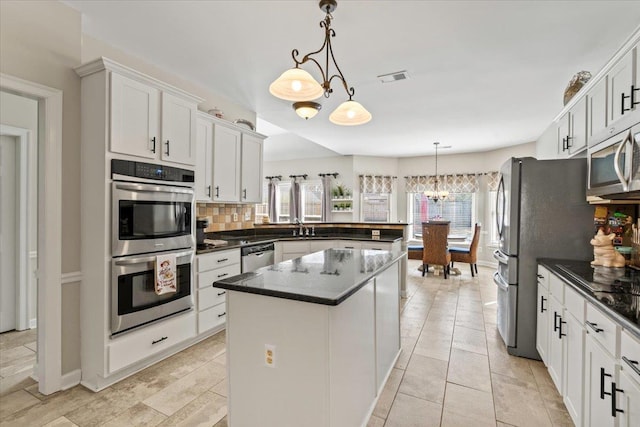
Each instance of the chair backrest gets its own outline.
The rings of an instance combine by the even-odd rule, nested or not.
[[[441,221],[436,222],[426,222],[422,224],[423,252],[423,264],[446,265],[450,262],[450,255],[449,255],[447,238],[449,233],[450,226],[449,222]]]
[[[481,226],[476,223],[475,226],[474,233],[470,246],[469,251],[471,258],[471,263],[476,263],[477,259],[477,250],[479,243],[480,232]]]

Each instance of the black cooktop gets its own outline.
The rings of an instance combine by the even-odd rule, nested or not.
[[[563,261],[556,264],[556,268],[572,278],[588,292],[599,301],[635,324],[640,326],[640,270],[629,267],[618,268],[591,266],[589,262]]]

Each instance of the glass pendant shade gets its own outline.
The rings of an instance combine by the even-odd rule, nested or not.
[[[308,101],[319,98],[324,94],[324,90],[320,84],[306,71],[299,68],[293,68],[286,71],[270,85],[269,90],[272,95],[281,99],[292,101]]]
[[[350,126],[363,124],[369,122],[373,116],[359,103],[351,100],[350,101],[346,101],[339,105],[331,114],[329,118],[332,123],[339,125]]]
[[[306,120],[314,117],[318,113],[321,108],[321,104],[311,101],[304,101],[300,102],[296,102],[292,105],[298,115]]]

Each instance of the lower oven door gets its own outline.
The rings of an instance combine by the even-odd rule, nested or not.
[[[160,319],[191,309],[193,305],[192,290],[192,267],[194,255],[194,250],[175,252],[165,252],[148,255],[116,258],[112,260],[111,311],[111,335],[119,334]],[[175,253],[176,259],[176,291],[160,295],[156,295],[155,276],[157,255],[166,255]]]

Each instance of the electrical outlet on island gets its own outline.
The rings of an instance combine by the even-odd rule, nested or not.
[[[238,215],[237,213],[233,213],[232,218],[232,220],[235,221],[233,222],[238,221]]]

